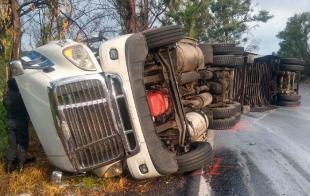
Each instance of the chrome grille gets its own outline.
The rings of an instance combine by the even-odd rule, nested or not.
[[[121,123],[116,119],[110,97],[104,81],[101,74],[99,78],[96,74],[95,76],[83,76],[83,78],[77,78],[59,81],[53,84],[52,90],[53,96],[52,96],[54,104],[55,104],[56,118],[59,128],[59,135],[64,145],[70,160],[78,171],[99,167],[117,160],[119,160],[125,156],[122,140],[118,127]]]
[[[126,99],[125,94],[123,87],[122,81],[117,75],[107,74],[107,79],[110,85],[111,85],[111,88],[113,95],[114,100],[115,98],[117,110],[119,111],[120,117],[119,115],[122,124],[123,130],[125,137],[126,148],[126,152],[131,155],[138,151],[138,147],[135,134],[133,130],[132,124],[129,113]]]

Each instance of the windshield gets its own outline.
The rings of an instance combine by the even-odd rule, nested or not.
[[[22,62],[24,66],[35,67],[50,67],[54,65],[54,63],[46,57],[35,51],[31,51],[26,55],[21,58]]]

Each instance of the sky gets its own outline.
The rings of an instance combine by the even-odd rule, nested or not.
[[[265,55],[271,54],[273,52],[277,52],[279,48],[279,44],[280,40],[276,36],[278,32],[283,30],[286,25],[287,19],[295,14],[298,14],[304,12],[310,12],[310,0],[253,0],[254,5],[256,10],[264,9],[269,11],[274,17],[266,23],[259,23],[259,27],[257,27],[251,31],[251,36],[258,41],[259,47],[258,54]]]
[[[276,36],[278,32],[284,30],[286,25],[287,19],[295,14],[298,14],[304,12],[310,12],[310,0],[252,0],[252,2],[256,11],[263,9],[269,11],[274,17],[265,23],[259,23],[259,26],[251,30],[249,34],[251,38],[255,40],[259,47],[259,49],[255,52],[262,55],[267,55],[273,52],[277,52],[279,48],[279,44],[280,40]],[[29,42],[29,36],[25,35],[24,34],[23,39],[24,43]],[[23,48],[29,49],[29,45],[23,43]]]

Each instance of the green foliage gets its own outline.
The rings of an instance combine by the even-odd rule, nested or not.
[[[209,0],[194,0],[190,1],[186,0],[172,1],[167,1],[167,3],[169,8],[169,12],[167,14],[168,17],[178,24],[183,25],[186,35],[193,38],[198,38],[203,34],[204,34],[206,29],[208,25],[209,11],[208,6],[209,8]]]
[[[85,188],[90,189],[94,187],[96,185],[97,181],[96,181],[97,179],[90,176],[91,177],[84,177],[82,181],[82,182],[85,187]]]
[[[278,54],[279,56],[288,57],[293,57],[302,58],[306,62],[305,67],[305,71],[309,76],[310,74],[310,12],[305,12],[303,13],[294,15],[293,17],[289,18],[285,28],[284,30],[278,33],[277,37],[282,40],[279,45],[280,45],[280,50],[279,48]]]
[[[35,45],[38,47],[43,45],[47,43],[48,43],[49,26],[49,25],[50,24],[43,24],[40,29],[40,38],[37,40]]]
[[[248,39],[241,40],[243,35],[250,29],[250,23],[257,22],[266,22],[273,17],[267,10],[261,10],[254,14],[252,3],[252,0],[162,0],[167,5],[168,9],[167,15],[168,21],[183,25],[187,36],[206,41],[233,42],[238,43],[242,41],[246,42]]]
[[[50,20],[52,14],[50,9],[45,8],[43,8],[39,11],[42,12],[42,17],[40,17],[40,23],[38,31],[38,35],[40,36],[34,38],[36,47],[38,47],[46,44],[50,41],[53,40],[57,40],[62,39],[61,34],[63,25],[66,20],[67,19],[63,16],[57,16],[56,20]]]
[[[7,141],[8,143],[7,134],[7,125],[6,116],[6,112],[4,108],[2,102],[0,105],[0,159],[4,156],[6,148],[7,148]]]
[[[2,54],[1,52],[0,59],[0,159],[2,158],[6,149],[7,145],[7,124],[6,111],[3,105],[3,93],[6,86],[7,72],[7,66],[10,60],[12,51],[12,34],[10,30],[7,30],[0,33],[0,40],[4,47],[4,50]]]
[[[255,15],[253,9],[251,0],[213,0],[210,5],[211,13],[211,24],[208,29],[206,39],[210,41],[231,42],[240,42],[242,35],[248,31],[250,27],[249,24],[251,22],[266,22],[273,17],[269,12],[265,10],[261,10]]]
[[[1,72],[0,83],[0,159],[3,157],[5,150],[7,146],[7,126],[6,113],[5,109],[3,105],[3,92],[5,85],[5,80],[3,77],[3,69],[5,69],[5,62],[3,58],[3,57],[0,56],[0,68]]]
[[[278,52],[279,55],[283,56],[304,58],[305,59],[310,57],[309,45],[310,27],[310,12],[306,12],[298,15],[294,15],[293,17],[289,18],[285,29],[282,31],[278,33],[277,37],[282,40],[280,43],[280,49]]]

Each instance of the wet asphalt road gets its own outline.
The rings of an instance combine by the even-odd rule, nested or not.
[[[276,195],[287,195],[291,196],[310,195],[310,84],[302,84],[300,92],[302,99],[302,104],[300,107],[290,108],[281,107],[275,110],[262,113],[251,113],[244,115],[239,123],[233,129],[222,131],[216,131],[215,146],[215,154],[214,163],[207,175],[200,176],[194,175],[187,185],[187,195],[205,195],[224,196],[236,195],[240,196],[253,195],[271,196]]]

